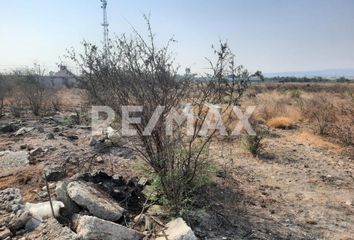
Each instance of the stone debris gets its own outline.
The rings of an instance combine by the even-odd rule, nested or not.
[[[47,165],[44,169],[44,171],[46,175],[47,181],[59,181],[63,179],[67,176],[66,172],[64,168],[58,165]]]
[[[18,130],[18,126],[17,128],[16,124],[12,123],[11,123],[4,125],[0,126],[0,132],[5,133],[10,133],[14,132]]]
[[[25,204],[25,208],[34,216],[36,216],[40,218],[40,219],[44,219],[52,217],[52,213],[50,203],[48,200],[47,202],[33,203],[27,203]],[[59,201],[52,201],[53,208],[54,212],[54,214],[56,217],[60,216],[59,212],[61,208],[63,208],[65,207],[64,203],[63,203]]]
[[[8,151],[1,151],[0,154],[0,169],[3,168],[10,168],[23,166],[29,164],[29,156],[27,152],[28,151],[15,151],[17,152],[10,151],[6,150]]]
[[[0,210],[4,210],[8,212],[14,212],[21,208],[23,206],[22,197],[19,189],[15,188],[7,188],[7,189],[0,191]]]
[[[113,145],[118,146],[122,146],[126,143],[122,137],[117,130],[113,129],[112,127],[108,127],[106,130],[107,136],[107,138],[111,141]]]
[[[47,134],[45,139],[48,140],[56,139],[55,138],[55,137],[53,133],[49,133]]]
[[[72,231],[69,227],[63,226],[55,219],[54,218],[50,218],[46,220],[34,231],[26,234],[24,235],[25,239],[47,240],[77,240],[79,239],[76,233]]]
[[[40,147],[38,147],[34,149],[29,152],[29,155],[32,157],[38,156],[44,152],[44,150]]]
[[[112,221],[116,221],[123,215],[124,209],[116,202],[112,199],[106,196],[88,184],[80,181],[76,181],[68,184],[67,188],[67,192],[70,198],[77,204],[82,207],[86,209],[92,214],[97,217],[107,220]]]
[[[147,184],[148,184],[149,180],[149,179],[145,177],[141,177],[138,182],[138,186],[139,185],[143,187]]]
[[[63,181],[61,181],[57,183],[55,191],[56,195],[56,200],[60,201],[64,203],[65,207],[61,212],[63,216],[69,217],[73,215],[75,213],[79,212],[79,208],[78,207],[71,199],[67,193],[67,183]]]
[[[136,240],[143,239],[144,235],[134,230],[115,223],[103,220],[96,217],[90,216],[78,216],[74,218],[74,226],[76,231],[79,238],[87,240],[98,240],[96,239],[105,240],[114,240],[118,239],[131,240]]]
[[[166,240],[166,236],[168,240],[197,240],[196,236],[192,230],[185,222],[182,218],[177,218],[167,223],[166,227],[167,229],[162,232],[162,230],[159,234],[159,237],[156,238],[156,240]]]
[[[14,133],[15,136],[19,136],[25,134],[34,130],[34,128],[32,127],[23,127],[21,128]]]

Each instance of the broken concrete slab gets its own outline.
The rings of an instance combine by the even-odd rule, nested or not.
[[[100,192],[96,189],[87,183],[79,181],[75,181],[68,184],[67,188],[67,192],[70,198],[77,204],[82,207],[86,209],[92,214],[100,218],[111,221],[116,221],[123,215],[124,209],[116,202],[112,199]]]
[[[133,240],[138,240],[143,238],[144,236],[143,234],[136,231],[115,223],[103,220],[96,217],[90,216],[77,216],[74,223],[78,237],[82,239],[89,240],[94,240],[98,239],[103,240],[114,240],[118,239]]]
[[[166,224],[167,229],[163,231],[165,232],[160,232],[159,237],[156,238],[156,240],[165,240],[166,238],[170,240],[197,240],[196,236],[192,230],[185,222],[182,218],[177,218]]]
[[[63,210],[62,208],[61,214],[62,212],[63,216],[69,217],[73,215],[75,213],[79,212],[79,208],[78,207],[71,199],[67,193],[67,183],[63,181],[61,181],[57,183],[55,191],[57,198],[56,196],[56,200],[63,202],[65,206]]]
[[[24,235],[25,239],[47,240],[49,239],[62,240],[75,240],[79,239],[76,233],[72,231],[69,227],[62,226],[57,220],[53,218],[50,218],[46,220],[45,219],[44,223],[40,224],[36,230],[32,232],[28,233]]]
[[[8,151],[1,151],[0,154],[0,169],[3,168],[10,168],[23,166],[29,164],[29,156],[27,152],[28,151],[15,151],[15,152],[6,150]]]

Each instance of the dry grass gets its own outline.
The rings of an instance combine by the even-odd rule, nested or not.
[[[6,176],[0,177],[0,190],[2,190],[11,187],[20,188],[24,201],[32,202],[36,199],[37,195],[35,190],[41,189],[44,184],[42,177],[42,166],[29,165],[31,166],[21,167],[8,172]]]
[[[294,126],[295,122],[291,119],[287,117],[274,117],[276,118],[271,118],[271,119],[267,121],[267,125],[274,128],[285,129],[289,129],[294,128]]]

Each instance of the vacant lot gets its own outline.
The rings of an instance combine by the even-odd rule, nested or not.
[[[242,107],[254,105],[256,109],[252,116],[252,123],[260,138],[257,146],[245,136],[232,137],[213,141],[209,149],[209,156],[212,161],[211,171],[211,183],[202,189],[194,207],[195,211],[191,211],[184,215],[185,220],[192,228],[195,234],[202,239],[353,239],[354,233],[354,96],[354,85],[349,83],[335,84],[274,84],[252,84],[240,103]],[[65,89],[56,93],[61,103],[60,110],[55,112],[50,110],[40,116],[34,116],[24,106],[15,118],[9,104],[13,99],[5,99],[4,115],[0,119],[1,130],[0,135],[0,191],[9,187],[19,187],[25,202],[39,202],[49,199],[42,189],[45,185],[43,173],[50,174],[50,169],[59,168],[64,170],[66,180],[81,173],[102,171],[110,175],[116,174],[127,180],[149,178],[142,160],[114,139],[97,139],[98,143],[92,141],[88,110],[90,106],[80,89]],[[143,232],[146,225],[132,223],[135,217],[155,203],[162,204],[161,200],[150,198],[145,193],[146,201],[130,201],[120,202],[129,210],[122,224]],[[170,216],[158,215],[152,225],[156,230],[162,227],[156,222],[167,223]],[[25,153],[16,158],[19,161],[8,164],[8,152],[21,152]],[[23,234],[30,239],[40,236],[41,231]],[[22,161],[27,152],[28,162]],[[258,148],[254,153],[249,151],[253,148]],[[149,188],[149,182],[144,188]]]

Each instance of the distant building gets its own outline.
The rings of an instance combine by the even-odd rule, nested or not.
[[[47,87],[54,88],[59,88],[66,87],[68,88],[77,87],[78,83],[77,78],[73,73],[68,70],[66,66],[62,65],[59,66],[59,71],[54,73],[55,72],[50,72],[49,76],[44,76],[43,78],[43,82]]]

